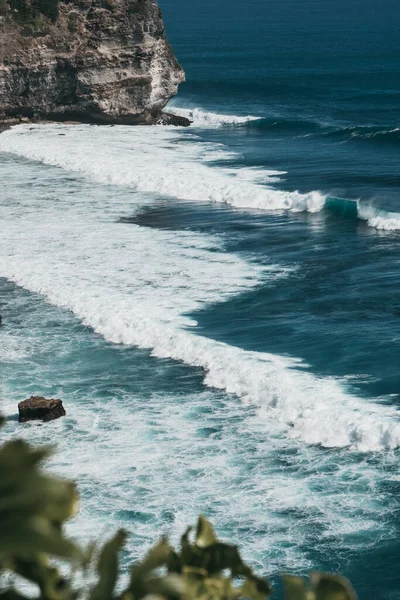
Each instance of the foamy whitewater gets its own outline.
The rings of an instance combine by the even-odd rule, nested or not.
[[[281,262],[264,255],[260,261],[248,251],[231,251],[232,238],[215,230],[197,231],[176,221],[180,209],[209,211],[211,205],[242,215],[286,214],[301,219],[303,211],[316,220],[326,206],[326,197],[318,192],[305,194],[274,189],[286,176],[285,171],[238,163],[238,155],[223,144],[202,140],[199,129],[102,127],[49,125],[16,127],[0,136],[0,179],[2,183],[0,255],[0,305],[6,321],[1,334],[2,394],[1,411],[7,415],[6,436],[23,435],[34,443],[55,443],[58,452],[49,465],[57,474],[78,480],[82,509],[68,530],[85,543],[99,535],[104,538],[120,526],[132,531],[123,565],[141,555],[162,531],[176,540],[201,511],[210,516],[223,538],[241,544],[246,558],[261,572],[273,574],[281,570],[308,570],[316,567],[331,570],[332,542],[340,548],[337,561],[363,549],[373,549],[379,539],[394,540],[398,532],[390,519],[397,506],[397,496],[386,491],[398,481],[397,449],[400,445],[399,411],[388,397],[360,398],[344,377],[316,375],[295,355],[247,350],[239,344],[220,341],[202,326],[201,313],[284,283],[296,286],[303,277],[300,261],[291,253]],[[68,417],[42,427],[30,423],[20,429],[15,420],[16,403],[22,398],[38,393],[64,398]],[[155,220],[150,227],[141,224],[141,216],[164,206],[172,211],[166,225]],[[387,217],[358,209],[359,218],[388,229]],[[255,321],[266,317],[255,312]]]
[[[20,126],[6,132],[0,138],[0,150],[13,153],[89,176],[99,182],[120,185],[129,185],[142,192],[149,192],[196,201],[224,203],[235,207],[267,210],[320,211],[324,205],[324,197],[316,191],[306,194],[283,192],[257,184],[262,170],[255,170],[253,181],[249,178],[244,182],[240,176],[241,171],[222,167],[217,169],[208,168],[210,162],[228,160],[232,155],[223,145],[202,143],[192,134],[173,127],[138,128],[108,127],[101,128],[86,126],[61,126]],[[265,171],[263,179],[267,180],[269,171]]]
[[[288,436],[327,447],[347,447],[363,451],[396,449],[400,444],[399,412],[394,408],[360,400],[344,391],[342,384],[334,379],[316,377],[301,371],[299,361],[263,353],[249,352],[191,333],[186,329],[195,323],[185,315],[240,293],[267,280],[291,273],[274,264],[263,268],[218,250],[219,240],[202,235],[152,230],[115,222],[118,216],[129,210],[134,212],[145,199],[119,204],[116,200],[69,198],[67,202],[18,195],[15,205],[5,204],[2,208],[3,235],[0,244],[2,259],[0,275],[33,292],[40,293],[51,303],[70,310],[85,324],[111,342],[151,349],[154,356],[178,360],[205,369],[205,385],[223,390],[257,406],[278,429],[283,428]],[[216,149],[189,139],[179,145],[180,134],[170,130],[56,126],[18,127],[0,137],[0,149],[86,175],[99,182],[133,186],[140,191],[163,193],[193,200],[215,199],[238,206],[318,210],[322,201],[319,196],[281,193],[249,181],[248,172],[245,181],[232,170],[212,169],[205,164]]]
[[[174,541],[199,512],[209,512],[224,539],[236,539],[245,522],[250,529],[242,543],[245,556],[263,571],[267,560],[269,573],[282,569],[310,569],[313,565],[306,549],[309,542],[328,557],[332,535],[348,550],[359,546],[354,534],[396,535],[383,516],[392,509],[378,488],[385,475],[377,470],[374,460],[364,458],[361,475],[346,448],[386,451],[399,443],[396,411],[359,400],[343,391],[340,381],[316,378],[300,370],[300,362],[264,353],[248,352],[190,333],[196,322],[185,313],[294,275],[295,270],[272,265],[262,267],[224,251],[224,239],[182,231],[163,231],[117,222],[117,217],[134,213],[156,198],[131,193],[127,187],[101,186],[62,170],[19,160],[1,164],[3,193],[7,200],[1,207],[1,275],[44,299],[8,289],[1,300],[5,315],[16,324],[13,335],[5,337],[9,354],[4,358],[2,411],[13,416],[18,398],[52,386],[67,404],[68,417],[41,428],[32,423],[17,431],[32,441],[58,445],[50,467],[62,476],[78,478],[82,511],[68,529],[84,543],[99,535],[105,537],[121,525],[133,531],[124,560],[129,561],[143,554],[161,530],[171,535]],[[177,368],[123,352],[123,344],[151,348],[155,357],[173,358],[204,369],[207,388],[198,390],[194,383],[171,390],[166,386]],[[344,455],[321,454],[314,444],[344,446]],[[378,460],[390,467],[394,458],[386,453]],[[95,337],[92,330],[118,345],[113,347]],[[372,485],[376,490],[369,503],[363,498]],[[74,315],[90,328],[77,330]],[[6,433],[15,434],[13,421],[8,422]],[[22,195],[16,181],[31,191]],[[140,385],[129,392],[128,386],[138,379]],[[150,386],[156,372],[156,390]],[[296,516],[292,524],[286,515]]]
[[[400,3],[393,0],[374,2],[259,1],[233,2],[160,0],[169,40],[187,78],[165,110],[191,119],[190,128],[25,125],[0,134],[0,315],[0,412],[6,416],[3,438],[23,436],[35,444],[52,444],[58,449],[48,467],[57,474],[77,480],[81,500],[80,513],[67,529],[83,543],[110,536],[121,526],[132,533],[122,557],[124,572],[164,532],[175,541],[200,512],[212,520],[221,538],[238,545],[259,574],[271,576],[276,598],[283,597],[279,572],[308,574],[313,570],[340,573],[349,578],[362,600],[399,600],[400,457],[400,322],[399,37]],[[62,398],[68,415],[49,424],[18,424],[17,402],[34,394]]]
[[[327,196],[316,190],[309,193],[287,192],[270,187],[285,172],[259,168],[230,168],[222,165],[235,155],[222,145],[202,142],[194,134],[171,127],[158,127],[150,130],[139,128],[132,131],[120,127],[60,126],[27,126],[17,126],[0,137],[0,150],[80,173],[102,183],[133,186],[137,191],[164,194],[186,200],[223,203],[242,209],[253,209],[269,211],[318,212],[324,209]],[[355,201],[359,218],[375,229],[392,231],[400,229],[400,215],[365,206]],[[223,164],[217,169],[210,169],[209,165],[217,161]]]
[[[170,104],[168,107],[168,112],[188,119],[192,122],[194,126],[199,127],[213,128],[228,125],[241,125],[262,119],[261,117],[246,115],[248,116],[240,116],[224,114],[219,114],[203,110],[199,108],[189,109],[180,107]]]

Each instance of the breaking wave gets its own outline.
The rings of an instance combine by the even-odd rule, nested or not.
[[[322,121],[307,119],[297,119],[290,116],[286,118],[269,116],[234,115],[222,114],[206,111],[200,108],[185,108],[172,106],[167,108],[170,113],[187,118],[192,122],[194,127],[201,128],[217,128],[225,126],[246,126],[253,130],[260,130],[274,134],[286,135],[296,137],[314,137],[331,138],[342,142],[362,141],[380,144],[396,145],[400,143],[400,127],[352,126],[331,120]]]
[[[319,212],[325,205],[325,196],[316,190],[309,193],[290,192],[274,189],[270,186],[280,172],[257,168],[252,169],[230,168],[219,165],[216,169],[210,165],[214,161],[222,161],[232,158],[232,154],[221,144],[199,142],[197,138],[175,129],[158,127],[146,128],[102,127],[53,125],[49,126],[19,126],[0,135],[0,150],[80,173],[102,183],[131,186],[138,191],[156,193],[186,200],[223,203],[242,209],[256,209],[270,211]]]
[[[289,436],[307,443],[331,447],[347,447],[361,451],[377,451],[394,449],[400,445],[400,426],[397,412],[394,408],[366,402],[346,393],[335,379],[321,379],[300,370],[300,362],[265,353],[246,351],[181,329],[182,325],[194,325],[182,316],[182,312],[202,303],[197,298],[202,295],[204,302],[224,298],[257,282],[257,273],[250,265],[193,247],[193,240],[178,240],[176,233],[161,237],[156,233],[109,224],[102,235],[91,226],[79,226],[78,222],[64,226],[57,224],[57,237],[53,238],[54,224],[48,220],[40,227],[35,223],[31,236],[24,230],[25,240],[20,249],[14,247],[1,268],[1,274],[26,289],[42,294],[53,304],[69,309],[85,324],[111,342],[150,349],[154,357],[174,359],[205,370],[204,382],[207,386],[223,390],[257,406],[275,429],[282,429]],[[111,275],[118,264],[123,264],[122,272]],[[216,286],[219,280],[224,291],[223,297]],[[10,244],[4,245],[1,254],[6,254]],[[135,256],[127,265],[128,255]],[[60,248],[60,239],[67,240]],[[147,289],[143,281],[149,279]],[[110,274],[104,282],[104,273]],[[138,265],[139,254],[143,262]]]
[[[330,198],[326,198],[325,209],[346,218],[355,219],[366,222],[368,226],[377,230],[386,231],[400,231],[400,213],[386,211],[364,203],[359,200],[352,200],[337,198]]]
[[[264,119],[261,117],[246,115],[248,116],[239,116],[223,114],[219,114],[205,111],[199,108],[190,109],[172,106],[167,108],[169,113],[184,117],[192,121],[193,125],[197,127],[203,127],[212,128],[229,125],[241,125]]]
[[[197,137],[175,128],[164,127],[140,128],[46,125],[33,127],[19,126],[0,135],[0,150],[80,173],[101,183],[130,186],[138,191],[154,193],[192,201],[224,203],[237,208],[270,211],[283,211],[316,213],[325,210],[337,213],[344,217],[357,219],[367,222],[368,226],[383,231],[400,231],[400,214],[387,212],[365,204],[361,201],[329,197],[317,190],[306,193],[278,190],[271,187],[286,172],[254,167],[224,167],[223,162],[238,156],[227,150],[224,145],[199,141]],[[218,167],[212,164],[218,160]]]
[[[326,137],[329,137],[341,139],[344,141],[356,141],[360,140],[384,144],[394,144],[396,145],[400,143],[400,128],[387,128],[368,126],[351,126],[349,127],[343,127],[327,131],[322,134]]]
[[[196,128],[207,128],[212,129],[227,126],[245,126],[252,130],[293,137],[300,137],[331,138],[344,143],[349,142],[362,142],[389,145],[398,145],[400,141],[400,127],[387,127],[367,125],[363,126],[354,126],[328,119],[324,120],[319,120],[296,118],[289,116],[285,118],[279,116],[275,117],[268,115],[261,116],[220,114],[204,110],[200,108],[189,108],[177,107],[172,104],[167,110],[173,114],[188,118]]]
[[[30,166],[32,173],[24,179],[31,192],[22,194],[13,182],[23,176],[20,162],[14,164],[15,174],[6,169],[11,197],[0,208],[3,230],[0,240],[0,275],[31,291],[42,294],[50,303],[70,310],[85,324],[111,342],[149,349],[155,357],[174,359],[203,370],[205,385],[228,392],[255,406],[268,422],[270,429],[307,444],[349,448],[359,451],[392,450],[400,445],[399,413],[394,407],[362,400],[347,392],[343,384],[334,378],[319,378],[306,371],[300,361],[260,352],[248,351],[198,335],[193,329],[194,319],[187,316],[207,305],[219,302],[282,276],[290,276],[290,272],[276,265],[265,268],[222,251],[219,238],[186,231],[151,230],[135,225],[116,222],[116,216],[132,211],[140,202],[139,196],[122,187],[123,193],[100,193],[108,187],[99,185],[93,193],[90,182],[81,181],[74,192],[65,171],[49,169],[42,171],[47,187],[40,182],[37,166]],[[131,182],[141,165],[133,162],[131,149],[140,134],[144,141],[136,156],[150,151],[145,141],[151,133],[124,129],[117,133],[114,129],[52,127],[44,132],[20,128],[0,137],[1,147],[26,156],[89,174],[104,182]],[[152,167],[147,164],[147,176],[151,182],[152,169],[161,168],[159,149],[163,160],[171,154],[169,132],[151,148]],[[188,185],[190,172],[198,168],[195,163],[185,168],[174,161],[173,182],[177,187],[180,177]],[[228,172],[222,176],[219,169],[211,170],[201,193],[231,176]],[[241,185],[256,187],[245,179]],[[56,137],[61,130],[68,135]]]

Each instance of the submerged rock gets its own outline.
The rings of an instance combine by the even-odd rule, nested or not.
[[[23,401],[18,404],[19,414],[19,422],[24,422],[34,420],[40,420],[45,422],[56,419],[60,417],[65,416],[66,412],[60,399],[47,399],[43,397],[33,396],[28,399]]]
[[[129,124],[150,124],[157,123],[168,100],[177,93],[178,86],[184,79],[184,72],[175,57],[166,37],[161,13],[156,0],[73,0],[61,2],[57,0],[36,1],[26,0],[0,0],[0,119],[30,119],[75,120],[82,122]]]

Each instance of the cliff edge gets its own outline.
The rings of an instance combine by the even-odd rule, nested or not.
[[[183,69],[178,63],[166,38],[161,12],[155,0],[73,0],[61,2],[57,0],[0,0],[0,121],[15,117],[24,117],[30,119],[74,120],[86,122],[132,124],[149,124],[168,119],[161,112],[168,100],[177,93],[178,86],[184,79]]]

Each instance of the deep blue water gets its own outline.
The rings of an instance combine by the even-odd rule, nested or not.
[[[124,525],[134,533],[124,555],[124,564],[142,554],[161,530],[175,539],[200,511],[211,517],[223,539],[238,543],[257,571],[270,576],[279,590],[279,571],[307,573],[316,568],[347,575],[363,600],[387,600],[399,597],[399,511],[400,199],[400,5],[393,1],[271,1],[186,3],[164,0],[161,5],[171,43],[188,76],[170,110],[195,111],[191,129],[52,126],[16,129],[0,136],[0,227],[0,311],[5,321],[0,333],[0,409],[7,415],[6,436],[22,434],[36,443],[57,443],[59,452],[50,465],[59,474],[77,479],[82,499],[81,515],[71,526],[70,533],[85,540]],[[47,426],[17,425],[15,403],[33,393],[64,398],[68,417]]]
[[[189,3],[166,0],[161,3],[171,43],[187,74],[187,83],[182,86],[176,104],[241,114],[261,115],[266,119],[252,124],[245,130],[213,133],[212,138],[222,139],[245,153],[245,162],[289,171],[282,187],[306,191],[316,188],[344,198],[362,198],[379,206],[398,210],[400,122],[399,4],[394,0],[357,0],[351,3],[339,0],[294,2],[289,0],[276,1],[252,0],[244,6],[240,1]]]

